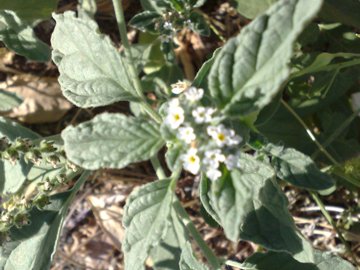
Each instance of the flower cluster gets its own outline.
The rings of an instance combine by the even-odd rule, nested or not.
[[[239,153],[238,149],[243,137],[236,134],[235,130],[227,127],[219,121],[222,115],[215,108],[211,107],[202,106],[201,103],[204,93],[203,89],[191,86],[189,82],[179,82],[172,85],[172,92],[178,96],[168,101],[164,123],[171,131],[175,135],[176,139],[184,145],[183,149],[188,149],[181,154],[183,168],[193,174],[197,174],[202,170],[208,178],[214,181],[220,178],[222,174],[221,167],[224,166],[230,170],[238,167]]]

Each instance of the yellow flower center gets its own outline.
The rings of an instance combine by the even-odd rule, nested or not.
[[[174,116],[173,117],[175,121],[179,121],[181,118],[179,114],[174,114]]]
[[[195,163],[196,161],[196,157],[194,156],[190,156],[189,159],[190,164],[191,163]]]
[[[224,141],[225,139],[225,135],[223,133],[219,133],[218,132],[217,137],[220,141]]]

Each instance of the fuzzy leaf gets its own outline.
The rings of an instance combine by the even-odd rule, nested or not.
[[[132,163],[147,160],[156,154],[164,144],[160,134],[157,125],[146,119],[130,117],[120,114],[114,114],[104,113],[87,122],[81,124],[75,127],[71,126],[67,127],[62,133],[62,137],[64,141],[64,145],[67,156],[71,161],[80,166],[87,169],[94,170],[101,168],[123,168]]]
[[[3,270],[30,270],[49,269],[56,249],[63,222],[73,197],[78,190],[89,175],[86,171],[81,177],[73,188],[69,192],[60,193],[50,197],[51,204],[45,207],[43,211],[34,208],[30,213],[31,224],[20,229],[14,228],[10,231],[10,235],[11,241],[2,246],[0,250],[0,262]]]
[[[0,10],[0,39],[6,46],[8,48],[18,54],[24,56],[30,60],[41,61],[48,61],[50,57],[50,50],[49,46],[37,38],[34,33],[32,28],[26,23],[21,20],[13,11],[7,10]]]
[[[171,180],[160,180],[143,186],[131,193],[127,201],[123,219],[123,223],[126,230],[123,244],[123,248],[125,259],[125,270],[141,270],[145,269],[144,264],[145,260],[147,259],[152,248],[158,245],[161,240],[167,235],[168,228],[170,224],[169,221],[171,214],[171,208],[173,196],[173,192],[170,186]]]
[[[254,0],[250,1],[244,0],[236,0],[237,4],[237,8],[238,12],[248,18],[253,19],[264,12],[265,11],[273,4],[277,2],[279,0]]]
[[[22,19],[32,24],[34,21],[47,19],[51,17],[51,13],[55,10],[57,6],[58,0],[25,0],[27,1],[19,0],[1,0],[0,5],[0,10],[9,10],[13,11]]]
[[[290,73],[289,63],[293,53],[293,45],[296,40],[308,23],[312,20],[319,10],[323,0],[282,0],[270,8],[265,14],[258,17],[242,30],[240,34],[236,37],[227,42],[216,59],[209,76],[209,86],[211,96],[217,101],[219,106],[223,107],[223,111],[230,114],[241,115],[245,115],[261,109],[268,104],[279,91],[288,78]]]
[[[137,100],[137,95],[134,91],[133,84],[127,72],[127,65],[124,60],[112,44],[109,38],[99,33],[97,24],[87,16],[76,18],[74,12],[66,12],[63,14],[53,16],[57,23],[51,39],[51,42],[54,49],[52,57],[54,62],[58,66],[60,74],[59,80],[64,96],[76,105],[83,108],[106,105],[123,100]]]
[[[326,190],[334,187],[335,183],[331,176],[320,171],[310,157],[292,148],[285,148],[273,145],[274,144],[268,144],[264,150],[272,156],[272,164],[276,171],[279,178],[289,182],[290,183],[301,188],[304,188],[317,191]]]
[[[208,270],[208,268],[203,264],[199,262],[193,254],[192,248],[190,243],[188,241],[183,247],[180,263],[179,262],[180,270]]]
[[[251,241],[261,245],[270,250],[281,251],[287,251],[293,254],[300,252],[302,249],[301,239],[297,236],[294,223],[290,214],[287,208],[288,201],[274,180],[275,174],[271,167],[249,155],[242,154],[240,161],[241,167],[239,170],[225,171],[223,176],[220,180],[211,183],[208,194],[209,202],[213,210],[217,215],[224,230],[226,237],[233,241],[237,241],[240,239]]]
[[[6,111],[10,110],[15,107],[21,104],[22,101],[16,94],[5,91],[1,89],[0,90],[0,112],[2,111]]]
[[[350,263],[339,257],[332,254],[328,252],[323,252],[316,250],[314,251],[315,257],[315,263],[317,267],[317,269],[322,270],[355,270],[356,268]]]
[[[288,253],[269,252],[267,253],[256,253],[247,259],[242,265],[242,269],[261,270],[268,270],[272,269],[281,270],[319,270],[314,264],[310,263],[301,263],[297,261]]]

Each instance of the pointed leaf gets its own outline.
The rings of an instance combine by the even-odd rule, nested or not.
[[[220,180],[211,183],[208,194],[209,202],[213,210],[217,215],[224,230],[227,237],[234,242],[240,239],[251,241],[261,245],[270,250],[281,251],[287,251],[293,254],[300,252],[302,248],[301,240],[297,235],[292,218],[287,208],[288,201],[274,180],[275,174],[271,167],[249,155],[242,154],[240,161],[241,169],[229,172],[225,171],[223,176]]]
[[[314,264],[310,263],[301,263],[297,261],[288,253],[269,252],[267,253],[256,253],[247,259],[242,265],[242,269],[261,270],[269,270],[273,269],[280,270],[319,270]]]
[[[181,257],[180,264],[179,262],[180,268],[180,270],[208,270],[208,268],[203,264],[199,262],[193,254],[192,248],[190,243],[188,241],[183,247],[183,251]]]
[[[10,110],[15,107],[21,104],[22,101],[16,94],[5,91],[1,89],[0,90],[0,112],[2,111],[6,111]]]
[[[241,114],[248,114],[261,109],[268,104],[279,91],[288,78],[290,73],[289,62],[292,56],[294,43],[305,27],[314,17],[320,9],[322,2],[321,0],[283,0],[272,6],[264,15],[257,18],[244,28],[238,36],[232,39],[224,46],[211,69],[209,77],[209,85],[211,96],[215,99],[225,112],[236,115]]]
[[[335,186],[335,181],[331,177],[331,176],[320,171],[310,157],[292,148],[287,148],[276,146],[272,144],[268,144],[263,150],[273,157],[271,163],[272,163],[276,171],[279,178],[289,182],[290,183],[301,188],[319,191],[329,189]]]
[[[120,114],[112,114],[104,113],[87,122],[81,124],[75,127],[71,126],[67,127],[62,133],[62,137],[64,141],[64,145],[67,156],[72,162],[87,169],[94,170],[101,168],[122,168],[131,163],[147,160],[156,154],[164,144],[160,134],[158,126],[154,123],[146,119],[130,117]]]
[[[158,245],[160,241],[166,237],[169,225],[169,221],[171,214],[171,208],[173,196],[173,192],[170,186],[171,180],[161,180],[143,186],[131,193],[127,201],[123,219],[123,223],[126,230],[123,245],[125,260],[125,270],[136,270],[145,269],[144,264],[145,260],[147,259],[152,248]]]
[[[33,30],[27,23],[22,21],[13,11],[5,10],[0,10],[0,40],[11,50],[20,55],[24,56],[30,60],[41,61],[48,61],[50,57],[50,50],[49,46],[37,38],[34,33]]]
[[[136,100],[137,95],[135,94],[132,81],[129,77],[127,70],[127,65],[124,60],[112,44],[109,38],[99,33],[98,25],[87,16],[80,18],[76,18],[74,12],[66,12],[63,14],[53,16],[57,23],[51,39],[51,43],[53,48],[53,60],[59,69],[60,75],[59,80],[64,96],[76,105],[82,107],[102,106],[123,100]]]

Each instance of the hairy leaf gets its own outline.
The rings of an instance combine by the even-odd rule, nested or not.
[[[314,264],[310,263],[301,263],[294,259],[291,255],[287,253],[273,252],[269,252],[267,253],[256,253],[247,259],[242,265],[242,269],[261,270],[268,270],[272,269],[281,270],[319,270]]]
[[[20,55],[24,56],[30,60],[41,61],[48,61],[50,57],[50,49],[48,45],[38,39],[35,35],[32,28],[26,23],[21,20],[13,11],[5,10],[0,10],[0,40],[11,50]]]
[[[224,46],[211,69],[209,77],[209,85],[211,96],[217,101],[219,106],[223,107],[223,111],[232,114],[248,114],[261,109],[268,104],[279,91],[288,78],[290,73],[289,61],[292,56],[294,43],[305,27],[314,17],[320,9],[322,2],[321,0],[283,0],[274,5],[265,14],[258,17],[242,30],[238,36],[232,39]]]
[[[26,180],[28,174],[32,166],[30,164],[26,164],[22,158],[20,161],[14,164],[13,164],[8,161],[0,161],[0,193],[3,194],[10,193],[14,193],[18,191]],[[34,139],[39,138],[39,135],[24,127],[14,122],[0,116],[0,138],[5,136],[12,141],[19,137],[23,138]]]
[[[147,160],[156,154],[164,144],[157,125],[148,120],[126,116],[121,114],[111,114],[105,113],[95,117],[91,120],[75,127],[71,126],[67,127],[62,133],[62,137],[64,141],[64,145],[67,156],[71,161],[80,166],[87,169],[93,170],[101,168],[122,168],[131,163]]]
[[[128,199],[126,205],[123,219],[123,223],[126,230],[123,245],[125,260],[125,270],[136,270],[145,269],[144,264],[145,260],[147,259],[152,248],[158,245],[160,241],[166,237],[168,230],[172,207],[173,192],[170,186],[171,180],[161,180],[142,186],[131,194]]]
[[[21,104],[22,101],[16,94],[5,91],[1,89],[0,90],[0,112],[2,111],[6,111],[10,110],[15,107]]]
[[[38,20],[42,20],[47,19],[51,17],[51,13],[54,12],[57,6],[58,0],[25,0],[27,1],[19,0],[1,0],[0,5],[0,10],[9,10],[13,11],[22,19],[30,23],[32,23]]]
[[[144,12],[137,14],[130,20],[129,24],[134,27],[142,31],[146,31],[150,33],[157,33],[156,24],[159,20],[160,19],[162,19],[161,15],[154,11],[144,11]]]
[[[264,150],[273,157],[271,162],[275,169],[279,178],[289,182],[294,185],[299,187],[317,191],[326,190],[335,186],[335,181],[331,177],[331,176],[320,171],[310,157],[292,148],[287,148],[276,146],[272,144],[268,144]]]
[[[188,234],[183,224],[177,215],[176,211],[172,211],[171,214],[170,224],[166,235],[159,244],[151,250],[150,256],[154,263],[154,270],[179,270],[179,263],[182,251],[184,245],[188,239]]]
[[[328,252],[323,252],[316,250],[314,251],[315,257],[315,263],[318,269],[321,270],[355,270],[356,268],[350,263],[339,257]]]
[[[53,60],[59,69],[60,75],[59,80],[64,96],[79,107],[86,107],[101,106],[110,104],[117,101],[126,100],[136,100],[137,96],[134,91],[132,81],[129,77],[127,70],[127,65],[116,49],[112,44],[109,38],[99,33],[98,27],[95,22],[88,17],[76,18],[74,12],[66,12],[63,14],[53,16],[57,23],[52,36],[51,41],[53,48]]]
[[[211,183],[208,195],[210,205],[218,217],[227,237],[233,241],[238,241],[239,239],[248,240],[261,245],[270,250],[281,251],[287,251],[294,254],[300,252],[302,249],[301,239],[297,236],[294,224],[291,216],[287,208],[287,199],[274,181],[275,174],[271,167],[264,163],[257,160],[251,156],[244,154],[240,158],[241,169],[229,172],[225,171],[223,177],[218,181]]]
[[[35,208],[30,213],[31,224],[20,229],[15,228],[11,230],[10,234],[11,242],[6,244],[0,251],[0,262],[3,263],[4,270],[30,270],[49,269],[56,249],[63,222],[70,204],[75,194],[89,175],[89,173],[85,172],[78,181],[76,185],[69,191],[52,196],[50,199],[51,204],[45,207],[46,208],[42,211]]]
[[[208,268],[203,264],[198,261],[194,255],[192,249],[191,245],[188,241],[183,247],[183,250],[181,255],[181,259],[179,264],[180,268],[180,270],[208,270]]]
[[[242,0],[236,0],[237,4],[237,8],[238,12],[248,18],[253,19],[264,12],[265,11],[273,4],[277,2],[279,0],[254,0],[250,1]]]

